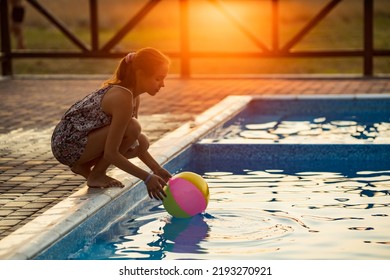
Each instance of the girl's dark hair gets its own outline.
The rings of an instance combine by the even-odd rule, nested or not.
[[[136,83],[136,76],[135,74],[137,70],[141,70],[145,73],[149,75],[153,75],[159,67],[166,64],[170,64],[169,58],[161,52],[156,49],[148,47],[139,50],[132,55],[132,59],[126,62],[126,57],[121,59],[117,68],[112,77],[104,82],[103,86],[111,85],[114,84],[121,85],[128,88],[134,87]]]

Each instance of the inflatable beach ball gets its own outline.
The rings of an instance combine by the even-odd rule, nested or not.
[[[201,213],[206,209],[209,199],[209,190],[208,185],[204,179],[198,174],[191,172],[183,172],[173,176],[168,182],[164,189],[167,196],[163,201],[163,205],[167,212],[173,216],[179,218],[188,218]]]

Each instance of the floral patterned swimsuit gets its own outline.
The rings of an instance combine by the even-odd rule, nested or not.
[[[87,142],[87,137],[90,132],[108,125],[111,123],[111,116],[108,115],[102,110],[101,105],[102,99],[108,90],[113,87],[113,84],[95,91],[73,105],[68,109],[53,131],[51,142],[51,146],[53,154],[58,161],[71,167],[75,164],[84,152]]]

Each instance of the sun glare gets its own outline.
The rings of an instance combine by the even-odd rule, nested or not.
[[[251,34],[259,40],[263,37],[268,35],[270,10],[270,6],[268,2],[248,1],[208,1],[190,1],[190,15],[192,47],[195,50],[205,50],[212,51],[226,49],[233,51],[256,49],[256,47],[251,41],[245,33]]]

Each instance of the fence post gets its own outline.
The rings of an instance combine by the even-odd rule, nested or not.
[[[0,58],[1,62],[2,74],[4,76],[9,76],[13,74],[12,68],[11,45],[10,30],[9,26],[8,5],[8,0],[0,0],[0,9],[1,31],[1,54],[2,54]]]
[[[189,7],[188,0],[180,0],[180,44],[181,74],[181,78],[189,78],[190,76],[190,60],[189,39],[189,11],[188,13]]]
[[[271,29],[272,37],[272,51],[277,52],[279,49],[279,0],[272,0],[272,31]]]
[[[90,22],[91,42],[91,47],[92,51],[97,51],[99,48],[99,36],[98,27],[99,29],[98,20],[98,0],[89,0],[90,18]]]
[[[373,52],[374,48],[373,23],[373,12],[374,14],[373,7],[373,0],[364,0],[364,37],[363,35],[364,41],[364,66],[363,73],[364,71],[364,76],[373,76]]]

